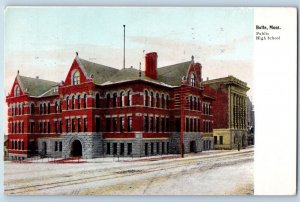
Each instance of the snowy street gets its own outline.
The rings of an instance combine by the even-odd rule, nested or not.
[[[31,163],[4,162],[4,189],[6,194],[13,195],[249,195],[253,194],[253,173],[254,151],[253,146],[240,151],[234,150],[218,150],[206,151],[195,154],[187,154],[183,159],[176,155],[171,155],[137,158],[122,158],[118,162],[116,158],[103,158],[84,160],[87,162],[77,163],[51,163],[39,161]]]

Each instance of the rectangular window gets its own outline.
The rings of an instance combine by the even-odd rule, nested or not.
[[[120,117],[120,132],[124,132],[124,117]]]
[[[43,133],[46,133],[47,126],[47,122],[44,122],[43,125]]]
[[[113,143],[113,155],[117,155],[117,151],[118,151],[117,147],[117,143]]]
[[[156,144],[156,153],[159,154],[160,153],[160,149],[159,146],[160,148],[160,143],[158,141]]]
[[[170,131],[169,126],[169,118],[166,118],[166,132],[169,132]]]
[[[167,153],[169,153],[169,142],[167,142]]]
[[[96,117],[96,121],[95,126],[96,132],[100,132],[100,126],[101,122],[100,121],[100,117]]]
[[[115,116],[113,119],[113,132],[116,132],[117,130],[117,119]]]
[[[164,132],[165,132],[165,118],[161,118],[161,131]]]
[[[220,143],[222,146],[223,142],[223,136],[218,137],[220,138]]]
[[[144,132],[148,132],[149,128],[149,125],[148,116],[144,116]]]
[[[84,132],[87,132],[87,118],[85,118],[83,119],[84,123]]]
[[[165,142],[162,142],[162,154],[166,153],[165,152]]]
[[[59,142],[59,151],[62,151],[62,142]]]
[[[55,151],[58,151],[58,143],[59,142],[55,141]]]
[[[132,143],[127,143],[127,155],[131,155],[132,153]]]
[[[73,118],[71,119],[72,125],[72,130],[71,128],[72,132],[75,132],[75,119]]]
[[[180,118],[176,118],[175,121],[175,126],[176,132],[180,132],[181,129],[179,128],[181,127]]]
[[[158,133],[160,130],[160,126],[159,117],[156,117],[156,132]]]
[[[59,132],[62,133],[62,120],[59,120]]]
[[[30,133],[34,133],[35,123],[34,122],[30,122]]]
[[[109,141],[106,145],[106,154],[110,155],[110,148],[111,150],[110,146],[110,142]]]
[[[154,153],[154,144],[155,143],[151,142],[151,155],[155,154]]]
[[[150,131],[153,132],[154,132],[154,118],[152,117],[150,117]]]
[[[148,156],[148,143],[145,143],[145,149],[144,147],[145,152],[145,156]]]
[[[124,143],[120,143],[120,155],[123,156],[124,154]]]
[[[133,117],[129,116],[127,118],[127,131],[130,132],[132,131],[132,118]]]
[[[47,122],[48,128],[48,133],[52,133],[51,132],[50,122]]]
[[[58,127],[57,122],[58,121],[54,120],[54,127],[55,133],[58,133]]]
[[[40,122],[39,123],[39,132],[42,133],[43,129],[42,128],[42,124],[44,123]]]
[[[77,118],[77,128],[78,132],[81,132],[81,118]]]
[[[189,132],[189,118],[186,118],[186,125],[185,123],[186,127],[186,132]]]
[[[106,118],[106,132],[110,132],[111,130],[111,119],[110,118]]]
[[[214,136],[214,144],[217,144],[217,136]]]
[[[66,133],[70,132],[69,131],[69,119],[66,119]]]

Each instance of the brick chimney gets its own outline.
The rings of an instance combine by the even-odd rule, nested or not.
[[[145,76],[149,77],[156,80],[157,78],[157,53],[155,52],[149,52],[151,53],[147,53],[145,57]]]

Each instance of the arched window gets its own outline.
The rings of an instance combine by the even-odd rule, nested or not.
[[[150,106],[153,107],[154,107],[154,96],[153,92],[150,92]]]
[[[124,92],[122,92],[124,91],[120,92],[120,107],[123,107],[124,99]]]
[[[169,96],[167,94],[166,99],[166,108],[169,109]]]
[[[52,113],[51,112],[51,109],[50,102],[48,104],[48,114]]]
[[[43,108],[42,104],[40,104],[39,109],[39,113],[42,114],[43,114]]]
[[[47,114],[47,108],[46,103],[44,103],[43,108],[44,114]]]
[[[190,84],[191,86],[195,86],[195,76],[192,72],[190,75]]]
[[[31,103],[30,108],[31,114],[34,114],[35,112],[35,108],[34,103]]]
[[[149,101],[148,98],[149,100],[148,96],[148,92],[146,89],[144,92],[144,105],[147,106],[148,106],[149,102]]]
[[[117,105],[117,93],[114,93],[113,96],[113,107],[116,107]]]
[[[14,89],[14,95],[15,97],[20,96],[20,88],[17,84]]]
[[[87,106],[87,96],[88,95],[84,94],[83,99],[83,108],[86,108]]]
[[[58,102],[56,100],[55,105],[55,113],[58,113],[59,109]]]
[[[162,108],[165,108],[165,97],[163,93],[161,98],[162,102]]]
[[[110,106],[110,94],[107,94],[106,97],[106,108],[109,108]]]
[[[22,116],[24,113],[24,104],[22,103],[21,107],[22,105]]]
[[[198,98],[194,97],[194,110],[197,110],[197,99]]]
[[[69,108],[69,96],[67,96],[66,99],[66,110],[70,109]]]
[[[73,94],[71,104],[71,108],[74,109],[75,103],[75,96]]]
[[[160,106],[159,94],[157,92],[156,94],[156,107],[159,108]]]
[[[72,75],[72,82],[73,80],[72,84],[75,85],[80,84],[80,72],[77,70],[75,70]]]
[[[21,115],[21,104],[19,104],[18,107],[18,115]]]
[[[131,91],[128,91],[127,94],[127,106],[131,106],[132,104],[132,98]]]
[[[25,147],[23,139],[22,142],[22,150],[25,150]]]
[[[80,104],[81,99],[80,95],[78,95],[77,100],[77,108],[80,109],[81,107],[81,102]]]

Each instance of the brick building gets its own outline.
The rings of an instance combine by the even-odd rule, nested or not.
[[[173,153],[180,153],[183,146],[183,152],[198,152],[214,148],[213,135],[213,128],[225,123],[222,117],[220,124],[216,115],[218,109],[213,103],[223,103],[226,97],[213,93],[212,88],[204,88],[202,81],[202,67],[200,63],[195,63],[193,57],[191,61],[157,68],[157,52],[146,53],[145,62],[145,71],[132,68],[118,69],[95,63],[79,58],[77,54],[63,82],[59,83],[40,79],[22,76],[18,73],[6,101],[8,105],[8,151],[10,159],[22,159],[35,155],[59,157],[81,156],[85,158],[92,158],[115,155],[126,156],[143,156]],[[244,93],[247,88],[243,87]]]
[[[205,81],[203,82],[205,93],[215,98],[215,100],[212,104],[212,108],[214,109],[214,119],[213,117],[214,125],[213,133],[214,141],[214,145],[215,149],[230,149],[247,146],[247,137],[248,133],[247,122],[247,92],[249,89],[246,83],[232,76],[221,78]]]

